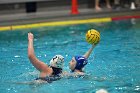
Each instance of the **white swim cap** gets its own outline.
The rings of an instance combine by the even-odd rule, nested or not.
[[[51,59],[50,64],[50,66],[58,68],[63,68],[64,62],[64,57],[61,55],[56,55]]]

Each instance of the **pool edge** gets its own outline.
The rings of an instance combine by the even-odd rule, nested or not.
[[[138,19],[139,17],[140,19],[140,15],[130,16],[131,15],[127,16],[123,16],[111,17],[97,18],[86,19],[76,20],[61,21],[49,22],[35,23],[30,24],[20,25],[16,25],[4,26],[0,26],[0,31],[11,31],[19,29],[28,29],[40,27],[53,26],[61,26],[70,25],[79,24],[94,23],[109,22],[113,21],[122,20],[134,18]]]

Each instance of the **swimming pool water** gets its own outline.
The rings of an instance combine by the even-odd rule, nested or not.
[[[30,29],[4,32],[0,32],[0,72],[1,70],[0,77],[0,93],[95,93],[99,89],[104,89],[111,93],[140,93],[140,61],[140,20],[130,19],[132,20],[127,20],[117,21],[106,23],[74,25],[58,27],[43,27],[35,29]],[[62,54],[65,58],[65,65],[64,70],[69,71],[68,67],[68,63],[74,55],[82,55],[92,46],[85,41],[85,34],[87,30],[92,28],[97,29],[101,35],[101,40],[94,50],[89,59],[89,62],[85,69],[86,73],[90,75],[86,78],[73,78],[69,79],[65,78],[54,82],[50,84],[35,85],[35,84],[30,85],[28,84],[21,84],[21,82],[28,82],[34,80],[38,76],[38,72],[30,63],[27,56],[27,33],[30,32],[34,33],[35,40],[34,41],[34,46],[37,57],[48,64],[50,60],[54,55],[58,54]]]

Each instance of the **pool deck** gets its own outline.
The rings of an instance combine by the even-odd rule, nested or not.
[[[0,15],[0,25],[1,27],[5,26],[20,25],[31,24],[35,23],[52,22],[64,21],[75,20],[92,19],[102,18],[113,17],[130,16],[140,16],[140,8],[133,10],[129,9],[115,10],[111,10],[105,9],[101,11],[97,11],[93,8],[89,8],[79,9],[79,14],[73,15],[72,13],[71,15],[71,10],[68,9],[64,10],[64,8],[63,8],[58,11],[58,9],[56,10],[52,10],[48,11],[48,10],[44,12],[44,11],[33,13],[27,13],[29,14],[25,13],[14,14],[10,13],[12,14],[7,14],[3,15],[5,14]]]

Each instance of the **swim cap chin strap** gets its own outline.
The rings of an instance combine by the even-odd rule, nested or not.
[[[82,56],[75,56],[76,64],[75,69],[79,70],[83,70],[82,69],[88,62],[86,58]]]

